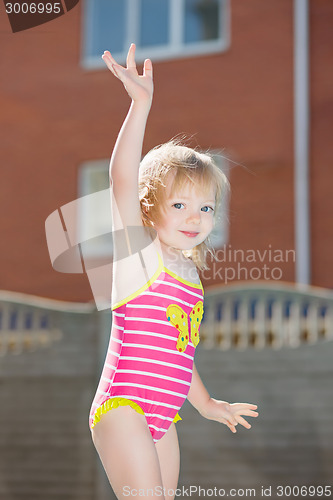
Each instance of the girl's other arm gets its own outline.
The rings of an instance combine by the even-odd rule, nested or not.
[[[190,389],[187,398],[192,405],[197,409],[199,413],[203,413],[200,410],[206,406],[210,398],[210,396],[205,387],[194,364],[193,367],[192,379]]]
[[[257,405],[245,403],[236,403],[230,404],[225,401],[219,401],[211,398],[204,385],[194,364],[194,366],[190,390],[187,398],[191,404],[195,407],[202,416],[208,419],[217,421],[223,423],[228,426],[233,433],[237,433],[235,426],[239,423],[248,429],[252,427],[240,414],[255,417],[259,414],[253,410],[257,409]]]

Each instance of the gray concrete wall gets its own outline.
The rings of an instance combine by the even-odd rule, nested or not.
[[[331,485],[333,490],[333,416],[333,342],[303,346],[294,350],[289,349],[239,352],[198,349],[196,356],[197,368],[212,397],[230,402],[252,402],[258,405],[259,417],[247,419],[253,425],[250,431],[239,425],[234,435],[225,425],[203,419],[187,401],[181,413],[183,420],[177,424],[181,448],[181,472],[180,485],[200,485],[206,488],[223,488],[228,491],[232,488],[255,488],[257,496],[261,496],[261,486],[267,487],[272,486],[272,498],[282,498],[276,495],[276,486]],[[319,494],[311,498],[320,498]]]
[[[333,368],[333,342],[328,342],[292,349],[253,351],[231,351],[206,350],[199,344],[196,356],[197,366],[204,382],[212,396],[231,402],[252,402],[258,404],[259,415],[257,419],[249,418],[253,426],[249,431],[239,425],[237,434],[232,434],[225,425],[203,419],[187,401],[181,411],[182,420],[177,425],[181,449],[181,462],[180,487],[223,488],[228,492],[232,488],[255,488],[256,497],[261,497],[261,487],[273,486],[271,498],[282,498],[274,494],[276,486],[329,485],[333,476],[332,382]],[[0,498],[6,500],[102,500],[114,498],[92,442],[88,425],[88,414],[106,352],[111,320],[110,315],[105,313],[81,314],[52,312],[52,323],[63,331],[63,338],[48,348],[15,356],[8,355],[0,359]],[[191,498],[203,498],[198,495],[192,494]]]
[[[57,312],[53,312],[49,314],[52,324],[63,332],[63,338],[49,347],[17,355],[10,355],[0,358],[0,498],[4,500],[61,500],[91,500],[95,498],[96,482],[96,455],[92,444],[88,422],[88,414],[91,402],[91,396],[96,387],[97,361],[98,314],[84,315]]]

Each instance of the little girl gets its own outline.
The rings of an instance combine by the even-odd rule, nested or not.
[[[197,269],[205,269],[205,257],[208,250],[207,238],[213,228],[215,210],[227,185],[227,179],[214,164],[210,156],[178,144],[174,141],[154,149],[148,153],[140,164],[145,127],[152,101],[153,91],[152,64],[149,59],[145,60],[142,76],[138,74],[135,61],[135,45],[133,43],[128,52],[126,69],[118,64],[107,50],[102,57],[108,68],[123,84],[132,101],[129,111],[118,137],[110,163],[114,249],[112,312],[112,329],[104,366],[96,394],[91,407],[89,423],[93,441],[115,494],[120,498],[127,496],[131,490],[148,492],[149,498],[172,499],[177,486],[179,471],[179,450],[175,422],[181,419],[178,413],[186,398],[205,418],[223,423],[235,434],[238,423],[249,429],[251,425],[240,415],[257,417],[256,405],[244,403],[231,404],[211,398],[201,380],[193,362],[196,347],[199,341],[200,324],[203,314],[203,291]]]

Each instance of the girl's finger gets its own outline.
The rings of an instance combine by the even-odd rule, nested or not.
[[[129,49],[126,62],[127,64],[127,69],[134,68],[136,69],[135,56],[135,44],[132,43]]]
[[[143,74],[144,76],[148,76],[152,78],[153,74],[153,72],[152,63],[150,59],[146,59],[144,62]]]
[[[103,60],[111,72],[117,77],[119,77],[114,69],[115,66],[119,66],[120,67],[115,61],[109,52],[105,51],[102,57]]]
[[[249,416],[256,417],[260,414],[259,413],[254,411],[249,410],[245,412],[242,412],[242,414]]]
[[[249,429],[250,427],[251,429],[251,424],[248,423],[244,418],[240,417],[238,417],[238,420],[240,424]]]
[[[117,64],[112,64],[112,69],[115,75],[122,81],[123,81],[126,79],[126,75],[125,71],[126,71],[123,67]]]
[[[102,58],[109,70],[116,76],[117,76],[116,73],[115,73],[111,63],[106,57],[102,56]]]
[[[224,424],[228,426],[232,425],[226,420],[226,419],[222,417],[223,418],[218,419],[219,422]]]
[[[108,58],[104,56],[102,56],[102,58],[106,64],[107,66],[114,75],[115,76],[122,81],[124,80],[124,74],[125,68],[124,68],[116,63],[117,64],[112,64],[111,60]]]
[[[106,59],[105,59],[102,57],[104,61],[109,69],[114,75],[115,77],[119,78],[119,76],[116,71],[115,67],[111,62]]]
[[[257,405],[246,403],[233,403],[229,406],[231,406],[239,408],[243,408],[245,407],[251,409],[257,409]]]
[[[228,427],[229,427],[230,430],[235,433],[236,431],[235,426],[229,421],[224,418],[222,418],[218,421],[224,424]],[[236,424],[237,426],[237,421]]]
[[[118,66],[119,66],[109,51],[104,51],[104,53],[102,57],[104,56],[107,60],[109,60],[111,64]]]
[[[234,403],[230,405],[234,413],[243,413],[246,411],[253,411],[257,409],[257,407],[256,405],[252,405],[245,403]]]
[[[234,416],[230,416],[232,417],[229,417],[229,420],[230,424],[235,426],[239,423],[238,422]]]
[[[237,412],[235,412],[235,414],[242,415],[250,416],[252,417],[256,417],[260,414],[259,413],[251,410],[240,410]]]

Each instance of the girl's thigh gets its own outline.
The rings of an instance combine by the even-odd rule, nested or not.
[[[146,497],[164,499],[159,493],[163,485],[159,461],[156,448],[144,416],[139,414],[128,405],[111,410],[104,414],[92,430],[92,438],[95,446],[114,492],[119,499],[139,496],[140,489]]]
[[[173,500],[177,486],[179,477],[180,459],[179,443],[175,424],[173,422],[165,435],[156,444],[156,448],[159,460],[163,484],[166,500]]]

